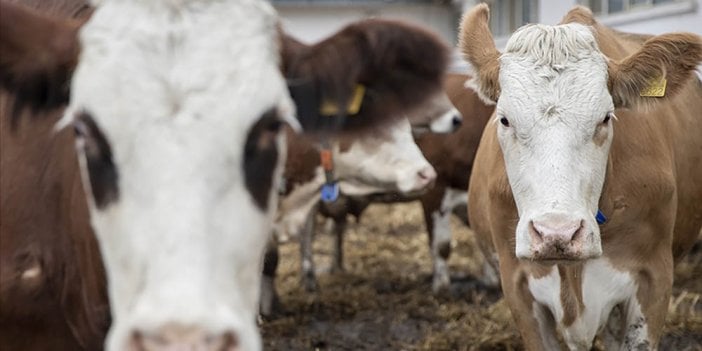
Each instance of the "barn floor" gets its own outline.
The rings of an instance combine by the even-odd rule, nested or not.
[[[261,324],[265,350],[520,350],[521,346],[508,309],[500,293],[480,286],[471,277],[479,273],[482,258],[475,244],[472,232],[455,219],[452,223],[454,237],[451,261],[452,285],[449,293],[436,297],[431,294],[431,264],[420,204],[416,203],[393,205],[372,205],[364,215],[360,224],[351,225],[345,240],[345,273],[323,273],[330,265],[332,243],[328,234],[318,234],[315,246],[315,258],[318,271],[319,293],[304,293],[299,283],[299,247],[296,242],[282,245],[277,287],[283,307],[282,313]],[[666,333],[659,349],[677,351],[702,350],[702,249],[698,249],[676,268],[676,285],[670,305]]]

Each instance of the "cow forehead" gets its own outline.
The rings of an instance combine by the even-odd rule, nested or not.
[[[280,72],[275,13],[268,3],[257,1],[216,2],[158,1],[128,1],[104,1],[81,31],[81,56],[72,83],[71,105],[74,110],[84,110],[92,115],[114,144],[134,139],[134,134],[156,124],[166,130],[194,129],[190,136],[216,140],[220,138],[243,143],[243,138],[250,127],[264,112],[272,108],[292,109],[284,80]]]
[[[607,88],[607,65],[606,58],[599,50],[593,34],[589,28],[579,24],[568,24],[559,26],[529,25],[522,28],[511,37],[500,60],[500,84],[502,91],[497,108],[499,112],[510,112],[510,118],[531,118],[552,115],[567,115],[571,117],[590,118],[593,112],[598,116],[604,110],[611,110],[611,100]]]

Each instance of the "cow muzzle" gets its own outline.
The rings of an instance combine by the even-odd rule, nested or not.
[[[593,230],[593,226],[589,224],[587,219],[559,214],[547,214],[529,221],[527,230],[530,244],[526,255],[518,255],[519,258],[548,262],[559,261],[576,261],[599,257],[602,253],[598,230]]]
[[[170,324],[158,329],[156,332],[134,331],[132,334],[129,351],[239,351],[239,344],[237,334],[233,331],[212,333],[200,328],[174,324]]]

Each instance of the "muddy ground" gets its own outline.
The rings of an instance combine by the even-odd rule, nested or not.
[[[277,287],[283,307],[283,313],[261,324],[265,350],[519,350],[522,346],[508,309],[499,292],[480,286],[473,277],[479,274],[482,258],[474,242],[473,233],[456,219],[451,223],[454,235],[451,261],[452,285],[449,293],[439,296],[431,294],[431,264],[421,208],[418,203],[393,205],[373,205],[364,215],[359,225],[351,225],[345,239],[345,272],[331,274],[322,272],[330,266],[332,244],[329,236],[319,229],[315,246],[315,257],[318,271],[319,289],[318,293],[307,293],[300,287],[299,270],[299,247],[296,242],[282,245]],[[676,282],[661,350],[702,350],[702,249],[696,249],[676,270]]]

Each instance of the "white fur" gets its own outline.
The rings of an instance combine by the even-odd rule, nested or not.
[[[435,293],[442,289],[448,288],[450,284],[450,275],[448,263],[439,253],[440,249],[443,245],[451,245],[451,240],[452,236],[450,224],[450,220],[453,208],[459,205],[467,203],[467,195],[465,191],[450,188],[446,188],[439,211],[434,211],[431,215],[433,219],[433,239],[431,245],[431,252],[433,264],[433,277],[432,288]]]
[[[108,337],[107,350],[123,350],[135,329],[149,335],[168,323],[199,327],[213,335],[227,331],[235,332],[242,350],[261,349],[260,337],[255,324],[260,283],[260,266],[275,206],[260,210],[245,187],[242,163],[244,141],[249,129],[267,109],[277,108],[284,117],[290,116],[293,108],[279,69],[275,12],[267,2],[250,0],[230,1],[170,1],[104,0],[82,30],[80,36],[82,47],[80,61],[72,81],[71,112],[86,111],[92,116],[110,143],[118,173],[119,199],[104,209],[91,208],[91,216],[106,266],[113,323]],[[278,140],[279,164],[273,177],[275,191],[285,157],[282,135]],[[277,192],[272,190],[269,203],[276,203]]]
[[[454,107],[445,112],[431,122],[429,128],[431,132],[438,133],[449,133],[454,131],[458,128],[454,121],[462,121],[462,116],[458,110]]]
[[[393,191],[405,194],[409,194],[422,191],[427,187],[429,182],[418,177],[419,172],[426,172],[431,178],[435,178],[436,174],[433,168],[424,157],[412,136],[410,122],[406,119],[401,119],[389,129],[387,134],[383,134],[380,138],[372,137],[365,137],[352,143],[349,149],[341,153],[337,146],[334,150],[335,174],[341,182],[340,186],[345,195],[359,196],[377,192],[389,192]]]
[[[561,299],[561,283],[558,271],[554,266],[548,275],[537,279],[529,276],[528,283],[529,289],[535,299],[534,314],[538,321],[541,333],[548,346],[556,341],[553,327],[540,309],[545,308],[550,312],[558,326],[557,330],[571,350],[589,350],[596,335],[606,324],[614,307],[619,304],[626,305],[625,315],[627,326],[636,323],[638,319],[643,318],[640,305],[636,299],[637,285],[629,272],[616,270],[606,259],[600,258],[586,262],[583,270],[582,293],[584,309],[581,315],[568,328],[561,324],[564,314]],[[635,331],[643,335],[644,340],[647,336],[647,329],[645,323],[643,328]]]
[[[594,217],[604,180],[607,159],[613,133],[611,122],[604,126],[600,123],[614,107],[607,86],[607,60],[599,51],[590,29],[579,23],[555,26],[533,25],[525,26],[512,36],[500,61],[500,76],[501,95],[496,106],[496,119],[498,137],[504,156],[507,173],[520,217],[516,234],[516,256],[529,259],[533,253],[528,228],[529,222],[556,216],[566,217],[573,221],[583,220],[587,236],[582,250],[587,257],[601,255],[599,229]],[[594,140],[595,133],[604,133],[604,143],[597,145]],[[506,116],[511,126],[505,127],[497,121]]]
[[[367,136],[354,140],[348,150],[340,152],[338,144],[333,145],[334,178],[339,184],[340,192],[348,196],[361,196],[377,193],[399,192],[408,194],[424,190],[429,184],[418,177],[418,172],[423,169],[435,176],[435,172],[414,141],[409,123],[405,118],[388,128],[388,133],[377,137]],[[276,220],[276,230],[279,240],[284,241],[291,237],[297,237],[315,204],[319,203],[321,187],[326,182],[321,166],[316,169],[316,175],[312,180],[296,188],[280,200],[279,210]]]

